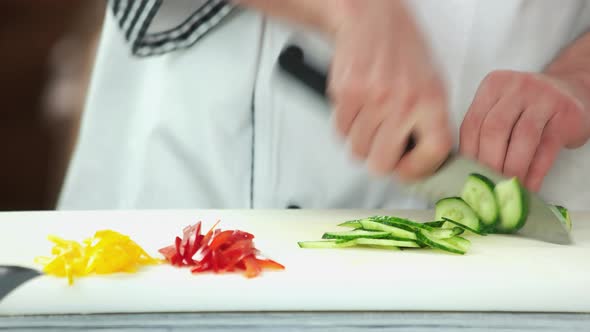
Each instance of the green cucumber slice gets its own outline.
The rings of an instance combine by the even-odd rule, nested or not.
[[[411,248],[420,248],[419,244],[413,241],[400,241],[385,239],[358,238],[351,240],[336,240],[314,241],[308,241],[298,242],[299,248],[314,249],[336,249],[356,247],[367,247],[391,250],[400,250],[400,247]]]
[[[375,222],[390,226],[396,227],[405,230],[409,232],[415,232],[424,227],[422,224],[407,219],[391,216],[375,216],[367,219]]]
[[[461,227],[451,227],[447,228],[442,228],[444,229],[439,228],[423,229],[427,231],[428,231],[430,235],[436,238],[441,239],[446,239],[454,237],[460,235],[464,233],[464,229]]]
[[[462,237],[458,236],[448,239],[446,239],[447,242],[451,244],[465,252],[469,250],[471,246],[471,242],[468,240]]]
[[[392,226],[387,225],[369,220],[370,219],[364,219],[359,221],[363,229],[368,230],[387,232],[390,233],[392,239],[403,240],[416,240],[416,233],[407,230]]]
[[[500,213],[500,221],[496,228],[497,231],[501,233],[514,233],[521,229],[524,225],[528,216],[528,193],[517,178],[515,177],[508,180],[502,181],[497,184],[495,188],[495,193],[497,201],[499,205]]]
[[[337,225],[341,227],[356,228],[361,228],[361,225],[358,220],[351,220]]]
[[[373,239],[359,238],[353,241],[359,246],[367,246],[375,248],[383,248],[392,249],[394,248],[399,250],[400,247],[411,248],[418,248],[420,247],[416,242],[412,241],[402,241],[383,239]]]
[[[483,232],[477,231],[463,224],[457,222],[451,219],[444,217],[443,216],[443,221],[446,222],[447,222],[463,229],[482,236],[486,236],[487,234]],[[461,234],[456,234],[459,235]]]
[[[570,232],[572,228],[572,224],[568,209],[564,207],[559,205],[555,205],[554,207],[556,211],[554,211],[560,220],[566,227]]]
[[[321,237],[324,239],[334,239],[351,240],[359,238],[366,238],[379,239],[388,238],[391,234],[387,232],[370,231],[362,230],[352,230],[354,231],[342,232],[327,232]]]
[[[297,243],[300,248],[311,249],[335,249],[351,247],[356,244],[352,241],[344,241],[328,240],[323,241],[301,241]]]
[[[435,220],[444,220],[444,218],[448,218],[479,232],[483,231],[482,230],[481,224],[477,215],[473,209],[460,197],[451,197],[447,198],[444,198],[438,201],[435,206]],[[449,223],[444,225],[443,228],[455,226]]]
[[[428,226],[434,228],[441,228],[445,222],[444,220],[439,220],[437,221],[432,221],[423,223],[424,226]]]
[[[469,174],[462,191],[461,197],[475,212],[486,229],[493,229],[499,220],[499,210],[494,191],[495,185],[489,178],[479,174]]]
[[[447,239],[442,239],[434,237],[430,232],[425,230],[422,230],[416,233],[418,241],[429,247],[457,254],[463,255],[467,252],[466,247],[466,243],[465,241],[469,242],[468,240],[458,237]],[[464,240],[456,240],[459,238]]]

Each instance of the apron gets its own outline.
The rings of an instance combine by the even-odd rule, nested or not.
[[[401,190],[393,179],[371,177],[363,164],[353,160],[346,145],[338,139],[332,126],[331,111],[326,103],[288,79],[277,69],[276,59],[288,43],[297,42],[316,63],[327,66],[331,53],[330,46],[318,35],[299,26],[279,22],[252,11],[239,11],[191,48],[149,58],[133,58],[114,20],[107,14],[79,139],[64,185],[59,205],[59,209],[284,208],[292,206],[311,209],[330,208],[393,209],[428,208],[428,203]],[[480,82],[493,69],[540,71],[567,45],[590,27],[590,4],[584,0],[561,2],[550,0],[423,0],[408,2],[430,44],[450,94],[450,106],[458,140],[458,128]],[[542,194],[547,200],[580,209],[590,201],[585,173],[590,159],[589,145],[580,149],[563,153],[546,181]]]

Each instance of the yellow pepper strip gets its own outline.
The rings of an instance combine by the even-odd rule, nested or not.
[[[35,257],[35,263],[44,266],[43,271],[49,275],[68,278],[69,286],[73,284],[74,278],[93,274],[108,274],[121,272],[132,273],[136,272],[140,266],[158,264],[164,262],[148,255],[143,249],[127,236],[111,230],[102,230],[95,233],[93,237],[84,240],[80,243],[50,235],[48,239],[55,244],[51,251],[52,257]]]

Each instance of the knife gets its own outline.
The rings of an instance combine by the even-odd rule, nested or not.
[[[39,271],[33,269],[17,266],[8,266],[0,265],[0,301],[11,292],[17,288],[21,285],[27,282],[32,279],[42,275]]]
[[[432,175],[418,181],[403,185],[407,191],[415,193],[433,203],[443,198],[460,196],[464,184],[469,174],[476,173],[486,176],[495,183],[506,180],[507,178],[487,167],[458,153],[452,152],[439,169]],[[572,244],[572,239],[570,233],[562,218],[558,217],[558,210],[544,202],[537,194],[526,191],[529,198],[529,211],[526,223],[517,233],[522,236],[556,244]],[[279,68],[293,78],[299,81],[323,98],[327,100],[327,75],[306,62],[303,51],[298,45],[289,45],[281,53],[278,60]],[[415,145],[414,137],[409,137],[405,153],[409,152]]]

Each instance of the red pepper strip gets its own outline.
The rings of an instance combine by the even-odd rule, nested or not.
[[[261,268],[256,259],[254,255],[250,255],[243,260],[246,270],[244,274],[247,278],[253,278],[257,276],[261,273]]]
[[[167,259],[171,257],[176,254],[176,249],[174,245],[166,247],[165,247],[159,250],[159,252],[167,258]]]
[[[234,231],[230,230],[228,230],[222,232],[218,234],[213,238],[209,247],[210,250],[214,251],[221,247],[224,243],[225,244],[232,239],[234,235]]]
[[[194,272],[203,272],[211,268],[211,252],[206,250],[205,248],[206,254],[205,252],[201,260],[195,262],[195,268],[190,271]]]
[[[190,248],[189,254],[191,258],[193,257],[196,252],[199,248],[200,244],[200,240],[203,236],[201,234],[201,222],[199,221],[194,231],[194,235],[191,238],[189,242],[190,244],[189,248]]]
[[[256,258],[257,262],[263,269],[283,270],[285,269],[285,266],[284,266],[277,262],[270,259],[260,259]]]
[[[204,237],[200,243],[199,247],[201,247],[205,246],[209,244],[209,242],[213,236],[214,230],[214,228],[218,225],[220,221],[218,220],[207,233]]]
[[[225,253],[226,257],[228,257],[228,260],[225,266],[225,271],[233,271],[237,266],[239,269],[238,263],[242,261],[245,258],[256,254],[256,250],[252,248],[251,249],[247,249],[244,251],[235,251],[227,253]]]
[[[190,225],[192,226],[188,226],[183,229],[183,236],[181,244],[182,252],[183,250],[183,255],[185,255],[185,259],[189,257],[187,256],[190,252],[190,240],[192,233],[195,229],[195,226]]]
[[[216,251],[211,251],[211,257],[210,259],[212,267],[214,272],[217,273],[219,272],[219,266],[218,262],[217,253]]]
[[[191,270],[192,273],[198,273],[206,271],[209,269],[210,265],[209,261],[204,261],[202,262],[197,262]]]
[[[182,239],[181,241],[180,237],[176,237],[175,240],[175,247],[177,256],[179,256],[181,261],[180,260],[180,265],[182,265],[182,258],[184,258],[181,246]]]

